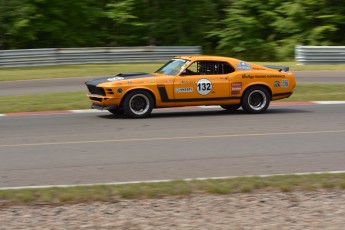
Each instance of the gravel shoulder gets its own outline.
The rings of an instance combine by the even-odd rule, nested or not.
[[[345,228],[345,190],[323,190],[322,191],[302,192],[297,191],[285,193],[274,192],[243,193],[224,195],[203,194],[179,197],[167,197],[159,199],[136,199],[130,200],[122,199],[112,203],[100,203],[100,202],[59,206],[47,206],[43,205],[31,206],[13,206],[0,209],[0,229],[112,229],[271,229],[289,230],[294,229],[321,229],[340,230]]]

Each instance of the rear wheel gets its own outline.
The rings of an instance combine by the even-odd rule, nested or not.
[[[241,104],[236,104],[234,105],[221,105],[221,109],[222,108],[229,111],[234,111],[240,108],[241,106]]]
[[[242,107],[246,112],[254,114],[258,113],[262,113],[266,111],[270,103],[270,95],[268,91],[268,90],[261,86],[254,86],[250,88],[244,93],[242,100]]]
[[[142,90],[138,90],[132,92],[127,95],[124,101],[123,105],[123,109],[126,115],[133,118],[142,118],[146,117],[150,115],[153,108],[153,99],[151,95],[146,91]]]

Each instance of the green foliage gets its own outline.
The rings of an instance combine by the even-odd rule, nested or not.
[[[251,60],[288,60],[292,58],[294,53],[294,46],[298,44],[309,45],[330,45],[343,44],[345,40],[341,34],[345,33],[344,19],[345,7],[341,1],[330,1],[300,0],[267,0],[261,1],[249,0],[237,1],[225,10],[227,17],[221,21],[219,29],[211,31],[210,34],[219,37],[219,43],[217,49],[220,53],[245,58]]]
[[[106,42],[106,46],[137,45],[141,45],[144,41],[142,37],[138,35],[141,28],[145,28],[146,23],[141,21],[137,16],[133,14],[134,7],[135,3],[134,0],[125,0],[123,1],[110,1],[110,3],[106,4],[104,9],[106,17],[105,22],[105,28],[107,32]]]
[[[17,48],[17,40],[20,36],[15,36],[18,30],[25,26],[28,22],[28,17],[32,9],[28,3],[29,0],[0,0],[0,49]],[[24,36],[30,36],[30,34],[26,35],[21,35]]]
[[[345,41],[345,7],[343,0],[244,0],[240,1],[228,0],[177,0],[173,1],[161,0],[45,0],[0,0],[0,49],[11,49],[34,48],[111,46],[154,45],[202,45],[204,52],[211,54],[229,55],[248,60],[264,61],[289,60],[293,58],[295,45],[343,45]]]
[[[212,29],[211,25],[217,14],[215,8],[215,1],[211,0],[193,0],[189,1],[181,0],[176,0],[171,2],[156,0],[135,0],[134,14],[146,25],[141,28],[140,35],[144,37],[146,45],[204,45],[206,42],[206,33]]]

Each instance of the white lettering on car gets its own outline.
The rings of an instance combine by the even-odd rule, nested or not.
[[[177,93],[188,92],[193,92],[193,88],[176,88],[175,90]]]

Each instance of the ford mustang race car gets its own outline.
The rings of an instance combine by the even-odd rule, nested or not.
[[[92,108],[103,110],[107,110],[114,114],[121,114],[123,113],[132,118],[141,118],[149,116],[153,108],[210,105],[219,105],[226,110],[238,110],[241,106],[246,113],[261,113],[266,111],[271,101],[286,98],[292,94],[296,84],[293,74],[289,71],[289,67],[281,66],[262,66],[232,58],[200,55],[201,56],[180,56],[174,58],[164,65],[154,73],[143,73],[139,72],[127,73],[122,73],[112,76],[88,81],[85,83],[89,91],[88,96],[92,103]]]

